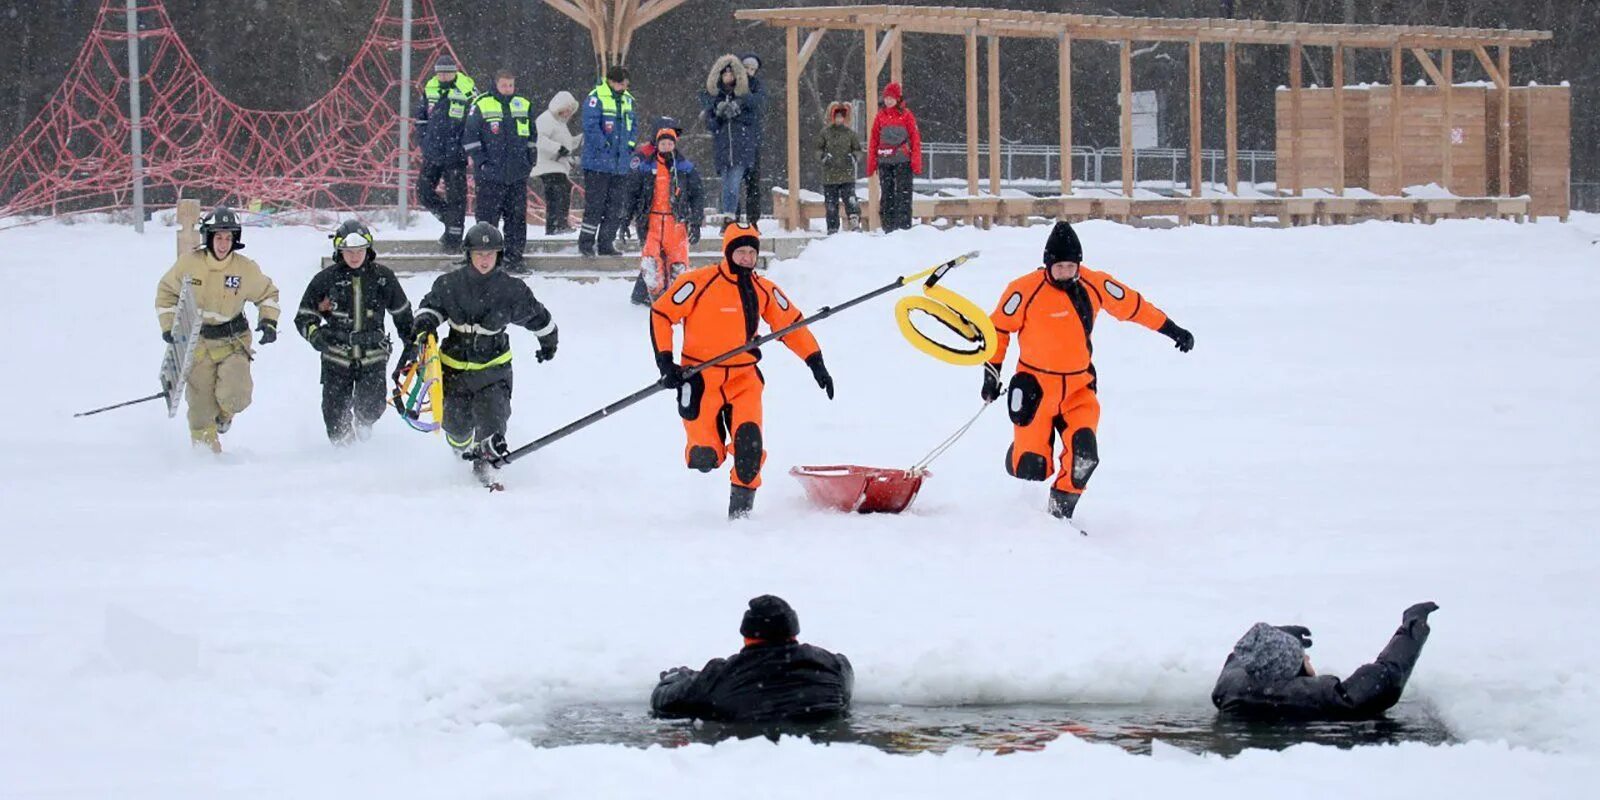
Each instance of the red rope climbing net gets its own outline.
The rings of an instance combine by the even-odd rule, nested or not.
[[[141,82],[146,200],[150,207],[171,206],[180,195],[218,203],[292,211],[315,210],[344,211],[393,205],[399,173],[397,113],[402,21],[384,0],[359,52],[328,93],[301,111],[263,111],[244,108],[226,99],[206,77],[175,31],[161,0],[142,0],[137,10],[141,45]],[[48,104],[0,156],[0,218],[113,210],[130,206],[132,174],[128,96],[126,9],[124,0],[104,0],[87,42]],[[430,0],[416,0],[412,31],[413,74],[426,77],[440,54],[453,54]],[[422,81],[409,80],[414,99]]]

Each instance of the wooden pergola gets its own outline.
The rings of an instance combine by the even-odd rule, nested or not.
[[[735,11],[735,17],[785,28],[787,120],[788,227],[800,227],[799,77],[829,30],[861,32],[864,44],[865,102],[870,114],[876,113],[879,81],[884,66],[890,66],[893,81],[902,81],[904,39],[909,33],[964,36],[967,194],[979,195],[978,42],[981,36],[986,43],[989,193],[1000,195],[1000,41],[1004,38],[1054,39],[1058,44],[1061,195],[1071,195],[1072,101],[1070,60],[1074,40],[1120,43],[1122,188],[1125,198],[1134,195],[1131,56],[1134,42],[1175,42],[1188,44],[1190,189],[1196,199],[1201,194],[1201,45],[1218,44],[1225,46],[1226,152],[1228,192],[1238,194],[1236,52],[1238,45],[1288,46],[1291,50],[1289,74],[1292,113],[1298,123],[1305,47],[1332,48],[1336,119],[1342,114],[1345,50],[1380,49],[1390,54],[1395,110],[1391,132],[1397,160],[1401,135],[1398,92],[1405,52],[1409,51],[1443,93],[1447,119],[1456,51],[1474,55],[1501,94],[1499,109],[1501,187],[1509,185],[1510,50],[1550,39],[1551,32],[1421,26],[1319,24],[1227,19],[1137,18],[990,9],[913,6],[863,5]],[[1303,191],[1298,157],[1291,160],[1287,185],[1296,197]],[[1336,171],[1342,176],[1344,152],[1342,126],[1337,126]],[[875,220],[879,185],[874,177],[869,182],[869,206]],[[1440,142],[1449,174],[1450,132]],[[1341,177],[1335,190],[1342,197],[1345,188]],[[1490,46],[1498,48],[1497,59],[1490,57]],[[1436,63],[1431,50],[1441,51]]]
[[[543,0],[548,5],[589,30],[600,73],[608,66],[625,63],[634,33],[641,27],[683,4],[687,0]]]

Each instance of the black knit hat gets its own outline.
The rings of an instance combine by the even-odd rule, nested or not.
[[[620,65],[612,65],[607,69],[605,77],[608,81],[620,82],[630,81],[630,73],[627,67]]]
[[[761,246],[758,227],[752,224],[745,224],[731,221],[723,227],[723,253],[728,265],[733,268],[737,268],[732,257],[734,250],[746,246],[755,248],[759,251]]]
[[[1081,243],[1069,222],[1065,221],[1056,222],[1043,251],[1043,262],[1045,266],[1064,261],[1081,263],[1083,254]]]
[[[797,615],[787,602],[777,596],[763,595],[749,600],[749,609],[745,612],[740,628],[740,633],[746,638],[767,641],[786,641],[797,637],[800,629]]]

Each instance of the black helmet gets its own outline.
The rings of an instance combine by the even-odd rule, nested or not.
[[[502,251],[504,247],[504,239],[502,233],[497,227],[486,222],[479,222],[467,230],[463,238],[463,248],[466,252],[481,251]]]
[[[217,231],[228,231],[234,234],[233,250],[243,249],[244,245],[242,241],[242,225],[236,213],[230,208],[226,206],[218,206],[200,219],[199,229],[202,240],[206,249],[211,249],[212,234]]]
[[[376,254],[373,248],[373,236],[369,228],[359,220],[351,219],[342,223],[330,237],[333,241],[334,253],[334,260],[343,262],[341,250],[345,249],[366,248],[370,257]]]

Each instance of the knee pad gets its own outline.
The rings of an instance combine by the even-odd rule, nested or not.
[[[705,446],[691,446],[687,458],[687,464],[688,468],[703,472],[710,472],[718,466],[719,460],[717,452],[713,448]]]
[[[734,434],[734,446],[735,450],[734,473],[742,483],[752,483],[758,475],[763,461],[763,440],[761,428],[753,422],[745,422],[738,427]]]
[[[658,260],[654,257],[646,256],[641,258],[640,266],[642,279],[649,294],[652,299],[659,296],[666,287],[667,279]]]
[[[698,418],[701,412],[700,408],[705,386],[705,379],[700,373],[688,378],[678,389],[677,404],[680,417],[685,420],[693,420]]]
[[[1043,389],[1035,375],[1019,371],[1013,375],[1008,388],[1008,414],[1014,425],[1023,426],[1030,424],[1038,411],[1043,398]]]
[[[1071,439],[1072,461],[1070,477],[1073,487],[1082,490],[1098,464],[1097,442],[1095,432],[1087,428],[1080,428],[1073,433]]]
[[[1006,455],[1006,467],[1008,474],[1019,479],[1031,481],[1044,481],[1048,477],[1049,469],[1048,458],[1040,454],[1031,452],[1025,452],[1019,457],[1015,457],[1014,446],[1009,446]]]

